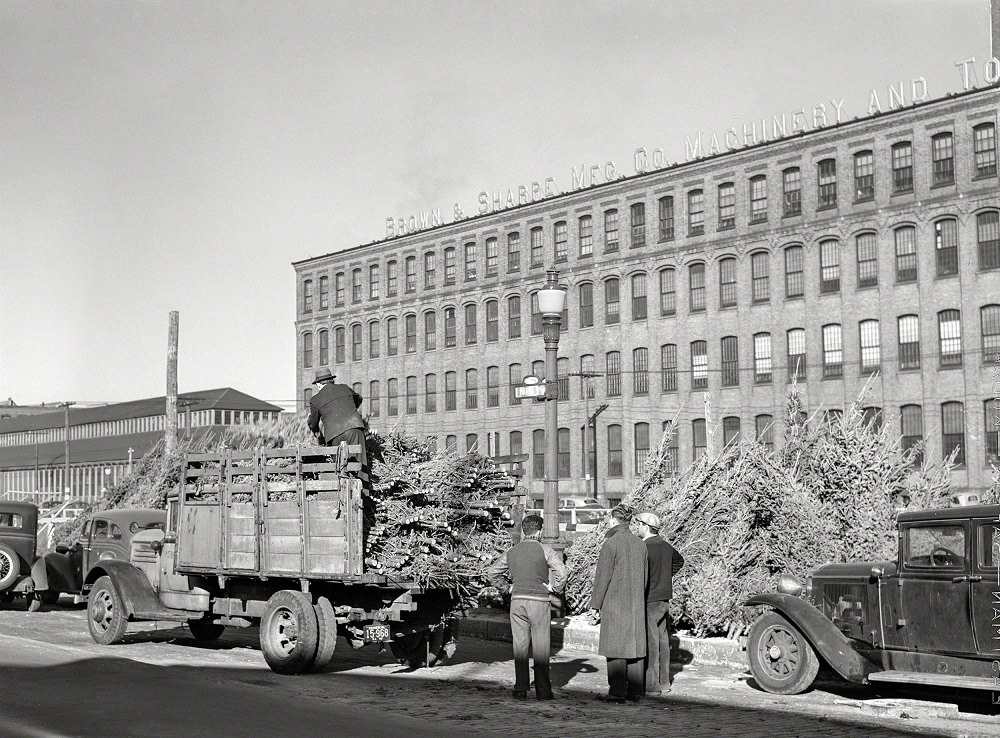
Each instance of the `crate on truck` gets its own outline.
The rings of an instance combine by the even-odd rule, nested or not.
[[[186,622],[196,639],[217,639],[226,627],[259,625],[261,650],[270,667],[281,674],[320,670],[331,661],[339,632],[356,648],[366,643],[387,643],[396,657],[415,666],[434,663],[455,650],[455,626],[450,614],[458,603],[455,591],[422,586],[417,582],[396,580],[368,568],[365,561],[365,492],[348,459],[348,447],[304,447],[225,451],[186,456],[176,494],[168,497],[166,531],[142,531],[133,538],[130,561],[106,561],[92,571],[87,624],[96,642],[110,645],[123,640],[129,621],[158,620]]]

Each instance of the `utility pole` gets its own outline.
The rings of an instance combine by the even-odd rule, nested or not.
[[[68,401],[59,404],[65,411],[64,438],[64,455],[65,459],[64,474],[64,489],[63,500],[67,499],[70,489],[70,428],[69,407],[77,403]]]
[[[569,376],[579,376],[581,380],[581,389],[585,402],[585,421],[583,433],[584,485],[585,494],[592,477],[594,478],[594,487],[596,491],[596,432],[593,439],[589,439],[590,431],[590,422],[589,401],[592,389],[590,380],[601,375],[597,372],[581,370],[580,372],[570,373]],[[595,454],[593,469],[591,463],[591,451]]]
[[[178,391],[177,370],[179,319],[179,311],[170,311],[169,316],[168,348],[165,423],[165,450],[168,455],[175,450],[177,442],[177,395]]]

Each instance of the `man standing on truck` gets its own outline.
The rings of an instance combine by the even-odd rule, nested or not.
[[[336,376],[328,369],[322,369],[316,374],[314,382],[320,388],[310,399],[310,413],[308,417],[308,427],[316,436],[320,444],[334,447],[344,440],[349,446],[360,447],[360,455],[349,454],[349,460],[360,462],[361,468],[359,476],[365,489],[369,488],[369,468],[366,448],[365,431],[366,425],[358,410],[362,402],[362,397],[347,385],[334,382]]]

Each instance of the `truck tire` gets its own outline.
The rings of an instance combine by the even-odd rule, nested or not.
[[[88,629],[94,641],[102,645],[112,645],[120,642],[124,637],[127,627],[127,617],[124,611],[122,602],[110,578],[106,575],[99,578],[94,584],[89,594],[87,612]]]
[[[195,620],[188,620],[187,625],[193,637],[199,641],[215,641],[222,635],[225,630],[225,626],[201,619]]]
[[[260,626],[260,643],[262,652],[269,667],[278,674],[299,674],[308,671],[315,661],[318,643],[318,621],[316,612],[308,595],[297,590],[281,590],[272,595],[267,602]]]
[[[16,582],[20,573],[20,561],[18,556],[14,550],[6,544],[0,543],[0,591],[6,590]]]
[[[819,667],[819,660],[812,646],[798,628],[779,613],[772,611],[764,614],[754,623],[749,632],[747,650],[750,669],[758,685],[767,692],[785,695],[798,694],[807,690],[815,680]]]
[[[319,597],[314,607],[316,613],[318,626],[318,640],[316,657],[309,671],[316,672],[322,671],[329,664],[333,657],[337,641],[338,631],[334,607],[326,597]]]

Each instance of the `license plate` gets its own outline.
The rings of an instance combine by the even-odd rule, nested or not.
[[[390,630],[388,625],[366,625],[364,628],[364,641],[369,643],[386,641],[390,640]]]

